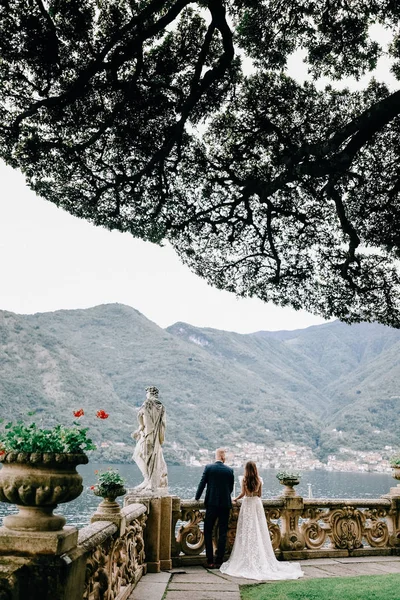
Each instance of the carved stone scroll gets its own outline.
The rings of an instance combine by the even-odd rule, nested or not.
[[[85,586],[83,596],[83,600],[108,600],[109,581],[110,559],[113,542],[112,538],[108,538],[102,545],[95,548],[90,554],[87,559],[86,565]]]
[[[181,554],[181,544],[176,534],[177,523],[182,520],[182,515],[180,499],[175,496],[172,501],[172,510],[171,533],[171,557],[176,558]]]
[[[143,567],[145,562],[144,541],[144,531],[147,515],[142,515],[140,519],[134,519],[127,528],[119,546],[118,551],[123,559],[123,569],[121,572],[121,585],[126,586],[132,584],[136,584],[142,575]]]
[[[365,515],[359,510],[351,506],[346,506],[333,510],[329,512],[326,518],[330,524],[331,532],[331,540],[334,547],[341,549],[353,550],[362,547],[362,542],[365,520]]]
[[[204,549],[205,544],[204,539],[204,535],[199,526],[199,525],[203,520],[203,512],[196,508],[182,509],[182,521],[187,522],[186,524],[181,526],[178,533],[177,540],[182,552],[187,555],[196,555],[201,553]]]
[[[314,508],[307,508],[303,513],[301,518],[306,519],[301,525],[300,529],[304,537],[306,547],[309,549],[319,549],[325,544],[329,527],[321,522],[326,514],[325,510]]]
[[[273,508],[269,509],[266,507],[264,507],[264,510],[267,522],[271,540],[272,545],[274,550],[279,549],[281,541],[281,532],[278,524],[273,522],[272,523],[272,519],[277,520],[281,517],[279,508]]]
[[[115,600],[124,588],[133,588],[142,575],[145,563],[143,532],[147,516],[144,514],[128,523],[123,536],[115,538],[110,536],[90,552],[87,558],[86,567],[85,587],[82,600]]]
[[[365,527],[364,535],[368,543],[372,547],[384,547],[388,545],[389,541],[389,531],[387,523],[384,519],[387,515],[387,511],[383,508],[379,508],[375,509],[370,509],[363,512],[367,520]]]

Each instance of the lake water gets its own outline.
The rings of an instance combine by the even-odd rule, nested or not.
[[[397,482],[389,474],[371,473],[356,473],[317,471],[302,472],[301,482],[296,488],[298,494],[308,498],[309,483],[311,484],[312,496],[316,498],[377,498],[389,492],[390,488],[395,486]],[[101,500],[88,488],[96,482],[95,470],[106,470],[109,465],[92,463],[77,467],[83,477],[85,489],[81,496],[74,501],[63,505],[59,505],[56,512],[61,513],[66,517],[68,524],[80,527],[87,525]],[[168,466],[170,493],[186,499],[193,498],[204,467]],[[259,470],[264,482],[263,489],[263,498],[271,498],[278,497],[281,493],[283,488],[276,478],[276,471],[272,469]],[[127,487],[133,487],[143,481],[136,464],[110,465],[118,470],[120,474],[125,478]],[[15,506],[0,502],[0,523],[5,515],[17,511]],[[238,476],[243,474],[241,469],[235,469],[235,478],[236,494],[239,489]],[[123,503],[120,497],[119,502]]]

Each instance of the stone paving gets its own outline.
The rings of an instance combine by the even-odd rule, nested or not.
[[[207,570],[199,565],[190,567],[177,568],[170,571],[157,574],[149,574],[142,578],[128,600],[240,600],[239,585],[253,584],[261,582],[223,575],[217,570]],[[349,576],[382,575],[392,573],[400,573],[400,557],[386,556],[384,557],[362,557],[331,559],[312,559],[299,561],[305,574],[304,579]]]

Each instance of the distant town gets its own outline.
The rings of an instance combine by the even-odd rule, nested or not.
[[[227,453],[226,463],[233,467],[241,468],[247,460],[254,460],[260,469],[269,468],[290,471],[305,471],[316,470],[354,472],[391,472],[389,461],[390,456],[397,450],[391,446],[385,446],[382,451],[356,451],[346,447],[340,447],[336,454],[329,455],[326,463],[322,462],[315,457],[311,448],[290,443],[280,443],[273,447],[249,442],[243,443],[237,443],[232,447],[226,447]],[[202,466],[213,461],[214,457],[213,451],[205,448],[200,448],[197,455],[189,455],[186,449],[180,448],[177,443],[172,445],[178,455],[182,451],[182,461],[188,466]]]

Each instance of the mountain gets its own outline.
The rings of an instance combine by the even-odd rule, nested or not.
[[[167,330],[194,344],[200,344],[208,352],[217,357],[224,357],[260,375],[272,391],[279,389],[278,401],[283,396],[304,406],[315,419],[309,422],[313,425],[317,417],[319,431],[316,437],[309,440],[309,445],[315,448],[321,458],[343,446],[361,450],[366,449],[383,448],[386,444],[398,445],[398,433],[400,422],[400,345],[400,331],[377,324],[361,324],[349,325],[337,321],[294,331],[257,332],[253,334],[245,335],[209,329],[199,329],[179,322]],[[281,409],[276,416],[281,424],[286,418]],[[283,433],[279,426],[272,428],[275,436]]]
[[[133,449],[131,435],[136,426],[136,411],[145,398],[145,387],[156,384],[167,412],[167,437],[164,453],[169,461],[179,461],[185,453],[197,453],[198,449],[243,441],[272,444],[278,439],[312,446],[322,458],[341,445],[356,448],[380,448],[387,444],[397,444],[399,427],[400,331],[376,324],[347,325],[335,322],[296,331],[260,332],[246,335],[178,323],[164,330],[133,308],[118,304],[110,304],[83,310],[67,310],[31,315],[20,315],[0,310],[0,403],[4,420],[28,419],[28,412],[35,412],[34,419],[43,424],[72,423],[72,410],[83,407],[87,426],[99,448],[98,457],[107,460],[129,460]],[[94,415],[100,407],[111,415],[106,421],[95,420]]]

